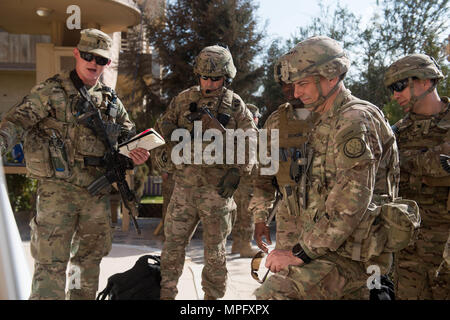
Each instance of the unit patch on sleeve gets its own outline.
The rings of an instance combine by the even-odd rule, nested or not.
[[[343,150],[346,156],[350,158],[357,158],[363,155],[366,149],[365,142],[360,138],[354,137],[345,142],[345,144]]]

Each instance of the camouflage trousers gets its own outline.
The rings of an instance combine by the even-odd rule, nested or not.
[[[178,280],[182,273],[185,260],[185,250],[197,226],[201,220],[203,231],[204,259],[204,267],[202,273],[202,286],[204,293],[212,297],[221,298],[225,295],[227,276],[225,244],[227,236],[231,233],[231,212],[236,208],[233,198],[224,199],[218,195],[218,188],[212,185],[198,187],[188,186],[176,182],[164,222],[164,228],[165,240],[161,255],[161,299],[174,299],[178,293],[177,286]]]
[[[90,195],[86,190],[64,182],[43,181],[38,184],[37,197],[37,215],[30,221],[31,233],[31,253],[35,261],[30,299],[94,299],[98,288],[99,267],[102,257],[108,254],[111,249],[112,235],[111,229],[109,196],[99,199]],[[66,270],[70,261],[69,271],[68,292],[65,296],[66,282]]]
[[[167,178],[163,179],[162,188],[163,204],[162,211],[162,215],[163,221],[166,214],[168,205],[170,201],[173,191],[175,183],[173,177],[173,173],[167,173]]]
[[[266,280],[259,288],[255,290],[254,294],[258,300],[324,300],[347,299],[359,299],[368,300],[369,292],[366,285],[368,277],[363,263],[351,260],[340,256],[334,253],[330,253],[322,257],[315,259],[308,264],[301,266],[290,266],[277,273],[270,276]]]
[[[442,261],[442,257],[447,239],[449,228],[448,224],[435,225],[431,228],[421,228],[415,244],[401,251],[395,255],[394,271],[394,282],[396,285],[396,299],[407,300],[450,299],[450,271],[447,267],[441,269],[437,277],[436,272]]]
[[[232,230],[232,237],[234,241],[250,242],[253,238],[254,229],[253,216],[249,209],[249,204],[252,196],[253,188],[251,184],[251,181],[247,182],[244,181],[239,184],[238,188],[234,194],[233,197],[236,204],[236,211],[232,213],[235,215],[235,221]]]

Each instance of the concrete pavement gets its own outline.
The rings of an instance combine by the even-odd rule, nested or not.
[[[131,268],[140,256],[148,254],[160,255],[163,243],[163,239],[162,235],[155,236],[153,233],[160,220],[158,218],[139,218],[138,221],[143,233],[139,236],[130,226],[130,231],[124,233],[120,228],[121,223],[120,219],[115,229],[112,250],[102,261],[100,268],[99,291],[103,290],[106,285],[108,277],[116,273],[123,272]],[[182,274],[179,280],[178,287],[179,292],[176,300],[196,300],[203,299],[203,292],[201,288],[201,273],[203,266],[203,247],[201,238],[202,232],[201,225],[199,225],[186,251],[186,260]],[[238,254],[227,254],[227,267],[229,274],[227,285],[227,290],[223,300],[254,300],[253,292],[259,285],[250,275],[250,266],[251,258],[240,258]],[[20,226],[23,243],[31,271],[33,271],[33,260],[30,254],[29,245],[29,235],[27,239],[26,226]],[[227,240],[227,253],[231,252],[231,248],[232,240]],[[271,239],[275,239],[274,233]]]

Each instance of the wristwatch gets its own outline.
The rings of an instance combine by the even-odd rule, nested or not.
[[[299,242],[293,247],[292,251],[293,255],[299,258],[306,264],[307,264],[313,260],[305,253],[305,252]]]

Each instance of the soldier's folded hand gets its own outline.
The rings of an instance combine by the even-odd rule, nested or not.
[[[230,168],[221,179],[217,187],[219,187],[219,191],[218,192],[220,196],[224,198],[228,198],[232,197],[237,188],[239,184],[240,178],[240,174],[238,169],[236,168]]]

